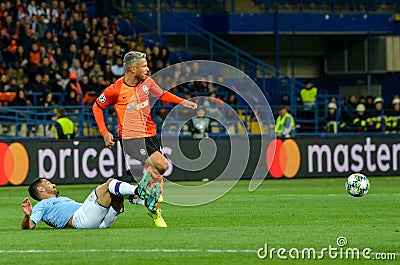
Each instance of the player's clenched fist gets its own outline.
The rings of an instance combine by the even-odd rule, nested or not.
[[[110,148],[112,148],[113,147],[115,143],[114,141],[114,137],[111,132],[106,132],[103,136],[104,141],[106,146]]]

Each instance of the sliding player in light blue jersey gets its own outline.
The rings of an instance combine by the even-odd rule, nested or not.
[[[87,228],[108,228],[114,223],[118,215],[124,211],[124,199],[127,198],[132,204],[142,204],[150,211],[155,213],[158,202],[161,192],[161,187],[158,182],[150,188],[150,184],[152,177],[150,173],[145,175],[137,187],[128,183],[111,178],[105,183],[93,190],[83,203],[79,203],[67,197],[58,197],[59,192],[54,184],[44,178],[39,178],[29,185],[28,191],[31,197],[39,202],[33,207],[28,197],[23,200],[22,205],[22,209],[25,215],[22,222],[22,229],[35,229],[41,220],[48,225],[55,228],[76,228],[80,229]]]

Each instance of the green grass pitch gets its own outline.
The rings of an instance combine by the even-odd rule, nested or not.
[[[163,215],[170,227],[163,229],[155,228],[144,207],[127,204],[125,211],[110,229],[77,230],[54,230],[42,223],[34,231],[21,231],[20,226],[23,215],[20,205],[27,192],[26,187],[0,187],[0,264],[209,264],[399,264],[400,256],[400,177],[370,177],[371,190],[364,198],[354,198],[347,194],[344,187],[345,178],[274,180],[267,180],[254,192],[248,192],[248,181],[241,181],[228,193],[216,201],[205,205],[193,207],[181,207],[163,204]],[[373,253],[396,253],[395,260],[376,260],[336,258],[332,259],[326,254],[323,259],[313,260],[305,258],[280,260],[275,252],[273,258],[258,259],[257,250],[267,243],[269,248],[301,249],[313,248],[319,251],[330,246],[338,247],[336,241],[339,236],[344,236],[347,240],[346,248],[371,249]],[[70,197],[82,202],[96,185],[59,185],[60,195]],[[166,192],[173,195],[174,187],[166,187]]]

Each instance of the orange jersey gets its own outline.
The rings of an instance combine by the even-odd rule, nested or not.
[[[140,81],[138,85],[134,87],[128,85],[124,82],[125,76],[123,76],[113,84],[106,88],[102,94],[96,99],[96,104],[102,109],[104,109],[112,104],[117,117],[119,134],[120,138],[125,139],[151,137],[156,135],[156,127],[151,116],[151,110],[149,94],[156,98],[158,98],[162,96],[164,92],[155,82],[152,78],[148,77],[143,81]],[[104,134],[106,129],[105,124],[99,124],[99,120],[95,111],[94,113],[101,133]]]

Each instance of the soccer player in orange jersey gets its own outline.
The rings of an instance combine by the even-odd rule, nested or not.
[[[124,57],[125,75],[109,86],[104,91],[97,99],[93,106],[93,112],[100,132],[103,137],[106,146],[110,148],[115,145],[113,134],[108,131],[104,119],[103,110],[108,106],[113,105],[118,121],[119,138],[122,140],[122,145],[124,150],[129,156],[145,163],[146,172],[141,181],[142,186],[146,187],[158,182],[163,185],[163,175],[168,168],[168,161],[161,152],[161,146],[156,136],[156,127],[151,116],[151,109],[149,95],[164,101],[177,104],[182,104],[185,108],[196,109],[197,104],[174,95],[167,91],[162,90],[148,74],[149,72],[145,53],[134,51],[130,51]],[[161,211],[158,208],[156,214],[148,212],[153,219],[157,227],[168,227],[161,215]],[[139,199],[145,196],[139,190]]]

